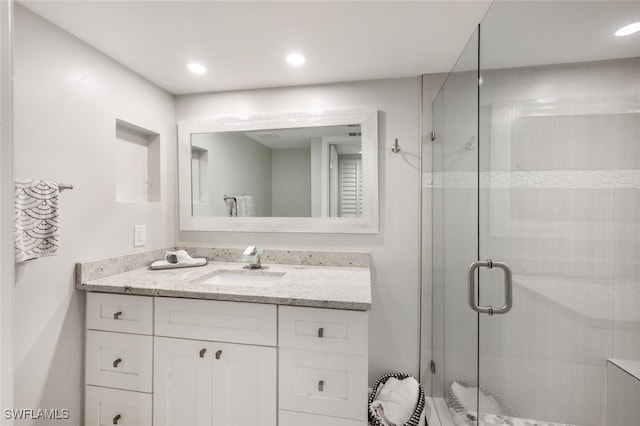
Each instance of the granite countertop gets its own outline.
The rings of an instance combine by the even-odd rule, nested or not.
[[[101,292],[247,302],[357,310],[368,310],[371,306],[371,276],[367,254],[366,261],[346,262],[357,266],[337,266],[327,265],[322,262],[308,262],[309,259],[328,259],[319,252],[308,252],[299,257],[309,263],[298,262],[291,264],[273,263],[269,264],[263,263],[266,269],[251,271],[243,269],[245,264],[234,262],[213,260],[204,266],[184,268],[153,270],[146,266],[136,268],[130,267],[122,273],[113,267],[114,263],[131,264],[131,260],[121,257],[111,258],[113,264],[109,264],[109,259],[101,260],[100,267],[95,267],[96,261],[77,264],[77,288],[81,290]],[[248,285],[222,285],[200,282],[222,271],[231,274],[243,274],[247,279]],[[254,285],[248,276],[253,274],[272,276],[279,276],[271,282],[256,281]],[[275,260],[279,258],[291,260],[291,256],[283,257],[271,250],[271,258]],[[96,274],[97,269],[108,272]],[[335,252],[325,252],[333,257]],[[213,259],[221,257],[213,255]]]

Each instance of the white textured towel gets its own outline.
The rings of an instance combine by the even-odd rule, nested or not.
[[[404,424],[410,420],[416,408],[419,397],[419,384],[414,377],[410,377],[400,380],[394,377],[390,377],[380,389],[371,405],[377,416],[385,424],[389,426],[399,426]]]
[[[41,257],[57,255],[59,239],[59,225],[58,200],[59,192],[58,183],[49,181],[29,179],[15,179],[15,262],[20,262]]]
[[[240,217],[255,217],[256,215],[254,196],[235,196],[236,200],[237,216]]]

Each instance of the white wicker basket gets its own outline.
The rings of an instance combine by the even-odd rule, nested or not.
[[[368,418],[370,426],[383,426],[383,424],[371,408],[371,404],[375,399],[378,393],[379,388],[383,386],[389,378],[393,377],[401,380],[412,376],[404,373],[389,373],[380,377],[373,387],[373,391],[369,399]],[[423,387],[419,383],[419,394],[415,409],[412,416],[409,421],[400,426],[419,426],[422,413],[425,406],[425,399]]]

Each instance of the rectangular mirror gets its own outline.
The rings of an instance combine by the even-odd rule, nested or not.
[[[182,121],[178,123],[179,143],[179,178],[181,230],[277,232],[377,233],[378,200],[377,175],[377,110],[340,110],[317,113],[293,113],[247,118],[214,118]]]

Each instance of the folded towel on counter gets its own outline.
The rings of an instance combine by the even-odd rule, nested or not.
[[[200,262],[193,258],[188,254],[186,250],[178,250],[176,251],[166,251],[165,258],[166,261],[171,264],[190,264],[196,263]]]
[[[150,266],[151,269],[168,269],[197,266],[203,266],[207,264],[207,258],[193,258],[184,250],[178,250],[176,251],[166,251],[165,259],[152,262]]]
[[[416,408],[419,397],[419,384],[415,378],[410,377],[400,380],[394,377],[390,377],[380,389],[371,405],[371,407],[384,425],[391,426],[399,426],[408,422],[411,418]]]
[[[57,255],[59,240],[59,219],[58,204],[59,190],[57,182],[31,179],[15,179],[15,199],[14,203],[15,219],[15,262],[21,262],[42,257]]]
[[[256,215],[254,196],[235,196],[236,201],[237,215],[239,217],[255,217]]]

